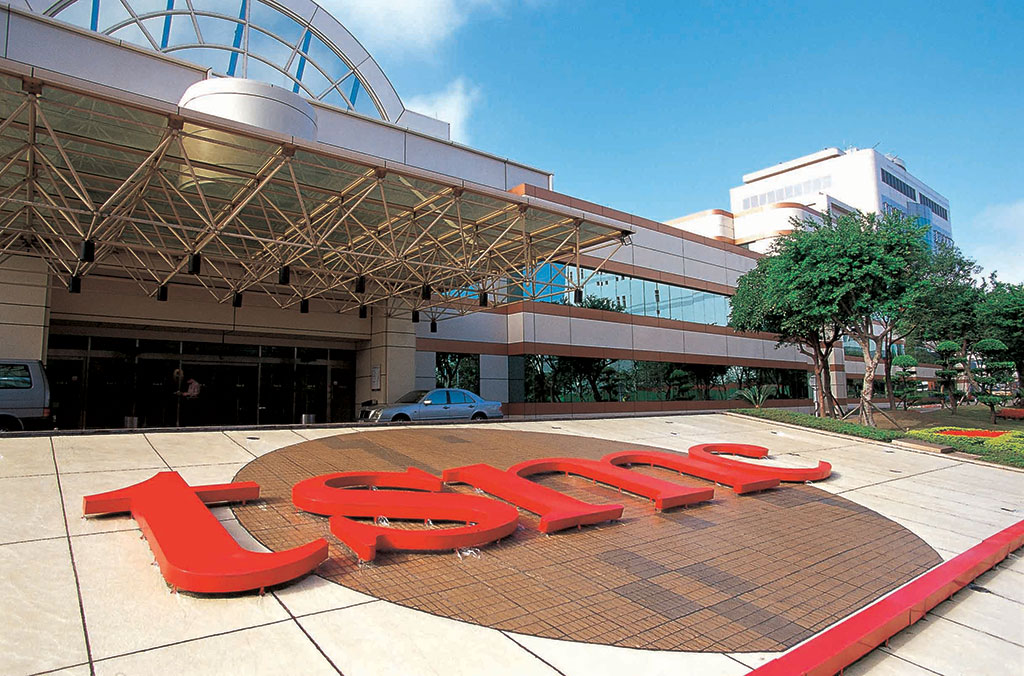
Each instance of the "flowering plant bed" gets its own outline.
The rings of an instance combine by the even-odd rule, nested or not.
[[[936,433],[943,435],[976,438],[993,438],[1001,436],[1009,432],[1003,431],[975,430],[968,429],[945,429]]]
[[[1001,418],[1019,420],[1024,420],[1024,409],[1014,408],[1004,408],[996,414],[997,418]]]
[[[954,447],[957,451],[977,456],[992,462],[1018,467],[1024,467],[1024,432],[1014,430],[1005,432],[949,427],[936,427],[908,431],[907,436]]]

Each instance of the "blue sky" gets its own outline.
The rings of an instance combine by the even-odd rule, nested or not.
[[[375,55],[408,107],[452,120],[455,137],[484,150],[555,172],[555,190],[662,221],[703,209],[728,207],[728,191],[747,172],[829,146],[872,147],[902,156],[911,172],[950,199],[954,237],[964,250],[1006,280],[1024,280],[1024,80],[1024,2],[761,3],[647,2],[560,0],[322,0]]]

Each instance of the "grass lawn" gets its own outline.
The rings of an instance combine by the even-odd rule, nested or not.
[[[993,426],[990,422],[990,412],[988,408],[981,405],[959,406],[956,415],[951,417],[949,409],[918,410],[913,408],[909,411],[885,411],[905,429],[919,429],[943,426],[1002,431],[1017,431],[1024,432],[1024,420],[1011,420],[999,419],[997,425]],[[882,416],[876,414],[876,423],[880,428],[895,429],[892,424]]]
[[[895,411],[889,414],[905,429],[910,428],[909,432],[898,430],[882,416],[876,414],[877,429],[855,423],[856,417],[846,421],[823,418],[784,409],[740,409],[733,412],[764,419],[793,424],[815,429],[837,432],[883,442],[903,437],[912,437],[953,447],[957,450],[996,464],[1024,468],[1024,421],[1000,419],[996,426],[990,424],[990,413],[987,407],[974,405],[958,408],[956,416],[951,416],[948,410],[929,409],[925,410]],[[996,438],[972,438],[941,435],[931,431],[935,428],[958,428],[994,430],[1008,433]]]

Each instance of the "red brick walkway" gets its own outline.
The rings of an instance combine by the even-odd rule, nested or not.
[[[407,429],[361,432],[312,441],[274,451],[248,464],[236,478],[261,483],[263,501],[234,509],[240,522],[264,545],[277,551],[326,535],[331,544],[331,559],[317,571],[323,577],[367,594],[446,617],[537,636],[649,649],[700,651],[776,651],[788,648],[940,562],[940,557],[913,533],[870,510],[811,486],[791,485],[741,498],[720,486],[712,503],[659,513],[647,502],[577,477],[546,476],[540,482],[589,502],[620,502],[627,507],[620,522],[547,536],[535,531],[536,516],[521,511],[523,528],[505,541],[482,549],[479,557],[450,554],[381,553],[373,564],[360,566],[351,552],[328,533],[326,518],[299,512],[290,504],[290,486],[303,479],[327,472],[366,470],[401,471],[410,465],[438,475],[443,469],[482,461],[503,469],[526,459],[563,455],[592,458],[638,446],[581,437],[491,429]],[[635,470],[688,485],[708,485],[700,480],[646,467]]]

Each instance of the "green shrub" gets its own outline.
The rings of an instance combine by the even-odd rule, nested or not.
[[[831,418],[821,418],[811,415],[784,409],[737,409],[732,412],[775,421],[792,424],[819,430],[827,431],[855,436],[877,441],[889,441],[906,436],[901,432],[870,427],[851,422],[843,421]]]
[[[766,385],[754,385],[737,391],[734,396],[738,399],[742,399],[753,405],[757,409],[762,408],[765,402],[774,394],[776,389],[774,385],[768,384]]]
[[[1016,467],[1024,467],[1024,432],[1016,431],[1009,431],[998,437],[987,438],[983,437],[962,437],[939,434],[939,432],[949,430],[969,430],[969,428],[949,427],[936,427],[919,430],[911,430],[907,435],[919,439],[952,447],[958,451],[978,456],[990,461]]]

